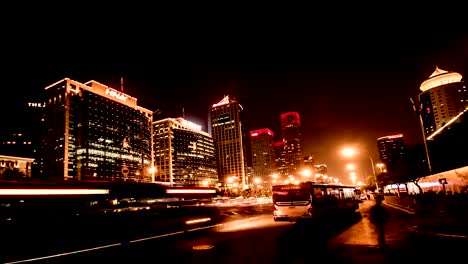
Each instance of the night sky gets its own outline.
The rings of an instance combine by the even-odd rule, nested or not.
[[[113,27],[111,23],[95,27],[89,32],[75,25],[65,33],[48,32],[45,24],[31,29],[32,37],[12,31],[4,51],[2,92],[7,92],[2,101],[3,126],[13,123],[22,105],[27,101],[34,101],[47,85],[66,77],[82,82],[92,79],[120,90],[120,77],[124,78],[124,92],[138,99],[139,105],[152,110],[161,109],[160,117],[180,117],[184,111],[186,119],[201,124],[206,132],[208,108],[226,95],[237,100],[244,107],[245,127],[251,129],[270,128],[275,134],[276,140],[280,140],[280,113],[295,111],[301,116],[304,153],[314,155],[317,163],[328,164],[330,176],[344,176],[344,162],[338,151],[345,145],[352,144],[367,152],[378,160],[376,141],[378,137],[402,133],[409,144],[422,143],[420,127],[409,98],[418,96],[420,84],[431,75],[437,65],[441,69],[465,74],[468,51],[467,32],[446,31],[437,34],[432,27],[421,32],[418,27],[395,28],[391,27],[359,27],[347,23],[335,28],[317,29],[316,21],[304,19],[300,24],[276,23],[249,23],[209,26],[208,21],[198,22],[174,23],[175,19],[162,24],[155,24],[151,27]],[[363,163],[368,162],[363,154]],[[45,31],[38,33],[39,28]]]

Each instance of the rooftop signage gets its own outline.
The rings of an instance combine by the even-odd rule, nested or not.
[[[222,100],[217,103],[212,105],[212,107],[217,107],[222,105],[229,104],[230,100],[229,101],[229,96],[225,96]]]
[[[125,102],[127,100],[127,96],[126,95],[111,88],[106,88],[105,94],[110,95],[110,96],[123,101]]]

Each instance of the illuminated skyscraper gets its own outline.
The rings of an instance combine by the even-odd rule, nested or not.
[[[286,169],[285,154],[285,143],[282,141],[277,141],[279,142],[274,142],[273,145],[275,156],[275,168],[276,172],[280,174],[282,176],[288,176]]]
[[[266,128],[262,129],[250,131],[250,138],[252,157],[253,178],[259,177],[264,181],[269,182],[275,167],[275,161],[273,144],[274,138],[274,133],[269,129]]]
[[[154,127],[154,141],[155,176],[155,180],[169,183],[171,185],[194,186],[204,186],[217,187],[218,178],[214,145],[212,137],[208,133],[201,130],[201,126],[181,118],[167,118],[153,123]]]
[[[442,131],[445,126],[453,122],[459,122],[458,116],[468,108],[468,94],[466,86],[463,81],[461,74],[454,72],[446,71],[436,67],[435,71],[431,74],[429,78],[423,82],[420,86],[421,93],[419,95],[419,100],[421,104],[421,116],[423,124],[425,136],[429,140],[436,134]]]
[[[229,96],[225,96],[222,100],[210,107],[208,114],[208,131],[214,141],[217,160],[219,181],[227,187],[228,182],[237,181],[241,184],[243,189],[247,188],[246,184],[245,165],[241,117],[242,106],[236,101],[229,98]]]
[[[381,137],[377,139],[378,150],[379,152],[380,160],[387,166],[392,163],[403,158],[405,153],[404,143],[404,139],[402,134],[393,135],[389,136]]]
[[[152,168],[151,145],[152,111],[146,109],[137,105],[137,99],[105,85],[94,81],[82,83],[66,78],[45,88],[46,98],[44,112],[45,137],[43,143],[44,171],[45,177],[82,180],[119,180],[152,181],[147,169]]]
[[[288,175],[298,176],[296,175],[301,168],[303,159],[302,158],[302,141],[300,129],[300,120],[298,112],[288,112],[280,115],[281,123],[282,138],[284,143],[285,160],[286,171]]]

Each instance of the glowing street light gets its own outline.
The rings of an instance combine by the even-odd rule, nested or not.
[[[352,157],[357,154],[357,152],[354,148],[346,147],[348,148],[344,148],[341,152],[344,157]]]
[[[347,170],[352,171],[356,169],[356,168],[355,164],[351,163],[349,164],[347,164],[346,167]]]
[[[155,176],[156,168],[153,166],[151,166],[148,170],[148,171],[151,176],[151,181],[153,184],[155,180]]]
[[[301,174],[306,177],[310,177],[312,173],[311,170],[307,169],[306,169],[302,171]]]
[[[343,156],[349,158],[355,156],[357,153],[357,149],[348,147],[343,149],[342,150],[341,152]],[[369,154],[368,157],[370,160],[372,168],[373,176],[376,185],[376,189],[378,192],[379,188],[378,185],[377,180],[374,163],[373,159]]]
[[[386,164],[381,163],[377,163],[376,165],[379,169],[381,173],[386,171],[384,170],[386,169],[383,169],[385,165]]]

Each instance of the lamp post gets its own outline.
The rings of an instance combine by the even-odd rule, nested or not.
[[[344,148],[342,151],[342,155],[345,157],[351,157],[357,154],[357,151],[353,148]],[[373,158],[369,155],[368,156],[368,157],[371,163],[373,176],[376,187],[376,190],[379,191],[378,181],[377,180],[374,164]]]
[[[379,193],[379,188],[377,179],[375,169],[373,158],[370,155],[368,156],[371,162],[373,175],[376,186],[377,193],[378,191]]]
[[[416,102],[411,98],[410,99],[413,106],[413,109],[418,116],[423,139],[427,161],[427,162],[429,173],[430,176],[432,173],[432,169],[429,155],[427,143],[426,138],[424,131],[424,127],[421,113],[422,107],[422,103],[421,105],[420,101]]]

